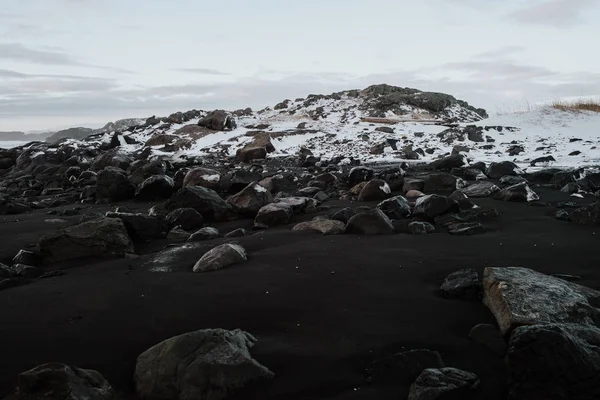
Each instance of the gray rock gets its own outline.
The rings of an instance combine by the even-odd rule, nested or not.
[[[199,399],[216,400],[225,399],[241,389],[250,382],[261,379],[271,379],[274,375],[270,370],[251,357],[250,350],[257,341],[251,334],[238,329],[231,331],[220,329],[206,329],[180,335],[166,340],[148,349],[137,358],[134,378],[137,394],[145,400],[186,399]]]
[[[48,261],[59,261],[91,256],[112,255],[117,255],[122,256],[128,253],[134,253],[134,248],[126,228],[122,221],[116,218],[97,218],[44,236],[39,240],[37,245],[41,255]]]
[[[193,272],[201,272],[212,271],[243,262],[247,261],[247,257],[245,249],[237,243],[226,243],[212,249],[203,255],[196,263],[193,268]]]
[[[563,209],[561,209],[556,212],[555,217],[557,220],[566,221],[570,221],[570,216],[569,212]]]
[[[515,176],[522,174],[522,170],[518,166],[512,162],[508,161],[504,161],[499,163],[491,162],[486,171],[486,175],[493,179],[498,179],[504,176],[509,175]]]
[[[480,382],[478,376],[472,373],[454,368],[448,368],[427,369],[422,372],[413,384],[410,389],[408,400],[443,400],[476,400]]]
[[[13,263],[26,264],[24,265],[38,266],[39,262],[38,256],[34,253],[30,251],[24,250],[19,250],[19,251],[16,256],[12,259]]]
[[[235,118],[230,114],[224,110],[214,110],[209,113],[197,123],[199,126],[208,128],[208,129],[220,131],[228,131],[236,128],[237,124]]]
[[[335,220],[321,219],[320,220],[316,220],[299,223],[292,228],[292,231],[316,231],[321,233],[324,235],[334,235],[343,233],[345,230],[345,223]]]
[[[505,201],[522,202],[530,202],[539,200],[539,196],[525,183],[524,182],[502,189],[501,191],[494,195],[494,198]]]
[[[234,211],[239,214],[250,218],[254,218],[260,209],[264,206],[270,203],[273,199],[271,193],[265,188],[256,182],[252,182],[238,193],[230,197],[227,202]]]
[[[374,175],[374,170],[371,168],[361,166],[357,166],[352,168],[349,172],[348,178],[348,182],[349,182],[351,186],[364,181],[368,181],[372,179]]]
[[[13,277],[15,274],[14,270],[8,266],[4,264],[0,263],[0,281],[4,279]]]
[[[479,198],[488,197],[497,192],[501,190],[499,187],[491,182],[485,181],[479,181],[468,186],[464,188],[460,189],[460,191],[470,198]]]
[[[167,235],[167,239],[170,241],[179,242],[184,242],[189,240],[191,236],[191,234],[185,230],[178,226],[176,226],[169,231]]]
[[[418,215],[425,216],[432,219],[443,214],[454,212],[460,212],[458,203],[454,200],[444,196],[433,194],[420,197],[416,200],[413,212],[414,215]]]
[[[112,167],[108,167],[98,173],[96,183],[96,200],[114,201],[118,201],[130,199],[134,197],[136,189],[135,185],[130,181],[121,169]]]
[[[371,383],[376,384],[383,384],[388,383],[409,385],[413,383],[424,370],[428,368],[444,368],[445,365],[439,352],[433,350],[421,349],[416,349],[399,353],[376,360],[367,367],[367,372]]]
[[[199,230],[191,235],[188,240],[190,242],[200,241],[211,240],[215,239],[219,237],[219,231],[216,229],[212,227],[206,227]]]
[[[135,197],[137,200],[150,201],[169,198],[174,192],[174,183],[173,179],[165,175],[154,175],[144,180],[137,188],[135,193]]]
[[[125,226],[130,237],[134,239],[144,240],[164,237],[168,229],[166,221],[162,217],[156,216],[152,216],[139,213],[111,212],[107,212],[105,216],[108,218],[117,218],[121,220]]]
[[[425,184],[424,185],[423,191],[427,193],[436,192],[449,192],[454,191],[457,187],[457,177],[451,174],[447,173],[436,173],[426,176],[424,179]]]
[[[268,204],[262,207],[257,214],[254,220],[255,225],[262,225],[268,227],[283,225],[289,223],[293,214],[293,207],[289,203],[281,202]]]
[[[506,354],[507,345],[500,331],[496,326],[489,324],[478,324],[471,329],[469,336],[472,340],[487,347],[495,353],[502,356]]]
[[[435,227],[431,224],[427,222],[415,221],[408,224],[408,229],[411,234],[427,234],[435,232]]]
[[[391,191],[390,186],[384,180],[378,179],[374,179],[369,181],[362,189],[358,197],[358,201],[364,202],[369,201],[380,201],[390,197]]]
[[[418,179],[405,178],[403,185],[403,192],[406,193],[412,190],[414,190],[422,192],[424,189],[425,185],[425,181]]]
[[[527,268],[514,267],[498,268],[487,267],[484,271],[483,283],[484,289],[484,303],[493,313],[503,334],[507,334],[519,326],[555,323],[576,323],[584,325],[600,324],[600,309],[594,307],[600,300],[600,292],[568,281],[543,274]]]
[[[32,266],[21,264],[16,264],[11,268],[14,272],[15,276],[19,277],[28,278],[37,278],[44,274],[44,270],[40,268]]]
[[[110,384],[96,371],[79,368],[58,363],[48,363],[19,374],[17,381],[17,386],[13,395],[6,398],[14,400],[114,400],[117,396]]]
[[[572,324],[549,324],[543,325],[524,326],[515,329],[510,339],[507,360],[509,384],[509,400],[547,399],[560,400],[590,400],[600,398],[600,328],[591,326]]]
[[[331,216],[331,219],[334,220],[340,221],[346,224],[352,216],[356,215],[356,211],[350,207],[346,207],[338,211]]]
[[[507,175],[500,178],[500,183],[507,185],[514,185],[525,182],[525,183],[529,182],[527,180],[521,176],[515,176]]]
[[[576,209],[571,212],[569,217],[571,221],[577,224],[582,225],[586,225],[591,226],[596,225],[600,225],[600,202],[595,202],[595,203],[582,207]]]
[[[463,223],[459,223],[453,224],[448,225],[448,233],[452,235],[473,235],[483,233],[485,232],[485,228],[481,223],[477,222],[467,222]]]
[[[214,191],[210,189],[198,186],[189,186],[178,191],[165,203],[165,207],[169,212],[181,208],[192,208],[199,212],[205,220],[223,220],[228,210],[228,207],[225,201]]]
[[[459,168],[464,166],[468,164],[467,159],[463,154],[453,154],[442,158],[431,163],[430,166],[438,170],[450,170],[454,168]]]
[[[379,209],[375,209],[359,213],[350,218],[346,226],[346,232],[355,234],[378,235],[391,235],[395,233],[394,227],[390,219]]]
[[[441,292],[445,297],[450,298],[473,299],[479,299],[483,290],[482,283],[479,278],[477,271],[473,269],[463,269],[454,272],[447,276],[440,288]]]
[[[283,206],[287,206],[291,207],[292,213],[295,214],[309,213],[311,209],[315,208],[317,205],[317,200],[307,197],[280,197],[275,200],[275,204],[276,203]]]
[[[212,189],[214,190],[220,188],[221,178],[221,174],[215,170],[202,167],[198,167],[187,171],[182,183],[182,187],[195,186],[200,186]]]
[[[181,208],[175,210],[171,212],[166,216],[166,220],[170,228],[180,226],[183,230],[190,231],[196,230],[202,227],[204,220],[201,214],[192,208]]]
[[[379,209],[391,219],[403,219],[409,217],[411,212],[410,207],[407,199],[403,196],[396,196],[389,199],[385,200],[377,205],[378,210]]]
[[[248,232],[246,229],[242,228],[238,228],[232,231],[231,231],[224,235],[225,238],[230,238],[243,237],[248,236]]]

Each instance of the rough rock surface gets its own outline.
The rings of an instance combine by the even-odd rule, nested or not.
[[[391,189],[387,182],[380,179],[373,179],[366,184],[362,189],[358,197],[358,201],[380,201],[385,199],[389,197],[391,193]]]
[[[383,211],[383,213],[391,219],[401,219],[406,218],[411,215],[411,210],[408,201],[405,197],[401,196],[396,196],[389,199],[385,200],[377,205],[377,208]]]
[[[482,291],[482,284],[479,278],[477,271],[473,269],[464,269],[452,273],[446,277],[440,288],[441,291],[444,296],[450,298],[457,298],[474,299],[479,298]]]
[[[292,228],[293,231],[317,231],[325,235],[331,235],[340,234],[344,232],[345,228],[345,223],[335,220],[320,219],[316,220],[299,223]]]
[[[519,326],[555,323],[576,323],[584,325],[600,325],[600,309],[595,307],[600,299],[600,292],[574,283],[537,272],[528,268],[512,267],[501,268],[489,267],[484,270],[483,282],[484,292],[484,302],[494,315],[503,334],[507,334]]]
[[[420,197],[416,200],[413,212],[416,215],[421,215],[432,219],[436,217],[447,213],[459,211],[458,203],[454,200],[447,197],[434,194]]]
[[[212,249],[203,255],[196,263],[193,268],[193,272],[203,272],[217,270],[232,265],[247,261],[246,250],[238,244],[234,243],[226,243]]]
[[[476,374],[454,368],[447,367],[438,369],[429,368],[423,371],[411,387],[408,400],[441,400],[445,399],[454,400],[475,400],[477,397],[477,392],[480,382]]]
[[[595,202],[593,204],[575,209],[569,215],[569,220],[577,224],[582,225],[600,225],[600,202]]]
[[[205,220],[222,220],[228,209],[226,202],[214,191],[210,189],[198,186],[191,186],[178,190],[165,204],[165,208],[170,211],[182,208],[192,208],[199,212]]]
[[[293,207],[289,204],[282,202],[274,203],[268,204],[262,207],[257,214],[254,220],[255,224],[262,225],[267,227],[271,227],[279,225],[283,225],[289,223],[292,217],[293,213]]]
[[[206,329],[179,335],[166,340],[148,349],[138,357],[135,369],[134,378],[137,394],[145,400],[186,399],[201,399],[220,400],[243,388],[246,384],[259,379],[270,379],[275,375],[267,368],[251,357],[250,350],[256,342],[256,338],[246,332],[240,330]]]
[[[350,218],[346,226],[346,232],[358,234],[377,235],[390,235],[396,233],[393,225],[389,218],[379,209],[374,209],[369,211],[359,213]]]
[[[236,194],[227,199],[227,202],[236,213],[250,218],[254,218],[262,207],[272,202],[272,195],[268,190],[256,182],[253,182]]]
[[[488,197],[497,192],[500,191],[500,188],[492,182],[484,181],[479,181],[468,186],[464,188],[460,189],[460,191],[469,197],[474,198]]]

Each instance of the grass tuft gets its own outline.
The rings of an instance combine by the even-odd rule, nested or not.
[[[551,107],[562,111],[575,112],[590,111],[600,113],[600,99],[580,99],[582,100],[570,101],[555,101],[551,103]]]

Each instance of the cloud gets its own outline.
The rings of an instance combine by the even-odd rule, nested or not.
[[[61,52],[44,50],[36,50],[28,48],[19,43],[0,43],[0,59],[15,61],[26,62],[35,64],[52,65],[78,65],[80,64],[67,54]]]
[[[176,71],[190,73],[207,75],[228,76],[231,74],[225,72],[213,69],[207,68],[178,68],[172,70]]]
[[[475,55],[474,58],[479,59],[492,59],[505,58],[508,56],[514,55],[522,52],[526,49],[524,46],[514,45],[507,45],[494,50],[486,51]]]
[[[573,26],[580,22],[583,18],[585,9],[596,4],[596,0],[545,0],[517,10],[508,16],[512,19],[522,23],[544,25],[552,27],[562,27]]]
[[[537,79],[551,77],[558,73],[545,67],[518,64],[507,61],[470,61],[468,62],[457,62],[447,63],[441,66],[441,69],[445,69],[463,72],[469,74],[470,78],[474,78],[483,81],[491,79],[510,80],[516,80]]]

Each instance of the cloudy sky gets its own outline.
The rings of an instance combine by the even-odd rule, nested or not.
[[[308,0],[296,1],[268,0],[0,0],[0,130],[39,130],[82,125],[96,127],[117,118],[159,116],[180,110],[271,106],[284,99],[355,88],[381,83],[449,93],[492,112],[514,108],[525,103],[570,96],[600,95],[600,53],[597,49],[597,39],[600,35],[600,0]]]

